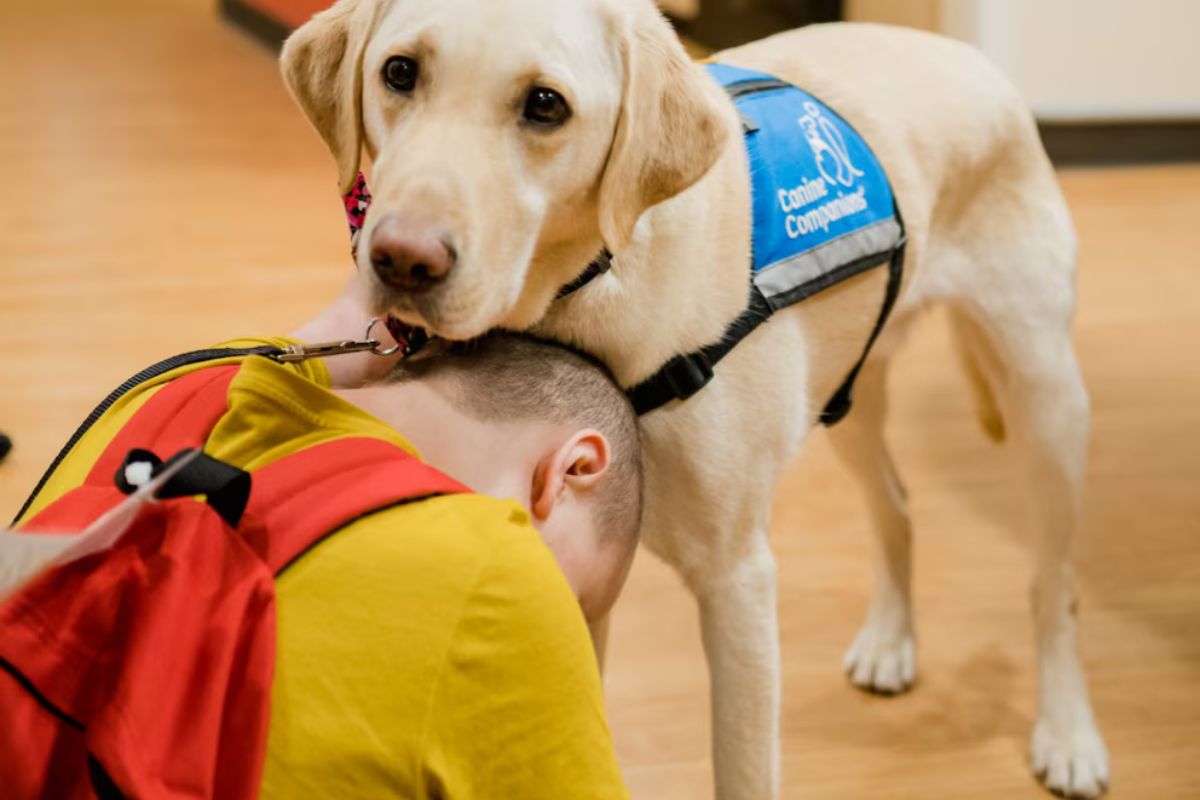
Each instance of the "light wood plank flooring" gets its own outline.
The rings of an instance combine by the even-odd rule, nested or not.
[[[332,165],[281,87],[271,53],[216,20],[212,3],[201,0],[10,0],[0,5],[0,331],[0,428],[15,437],[16,449],[0,470],[0,513],[7,520],[73,427],[108,390],[141,367],[165,355],[240,333],[286,331],[333,293],[349,269]],[[1032,636],[1027,607],[1031,544],[1022,521],[1023,501],[1001,448],[989,446],[977,430],[939,318],[922,325],[894,371],[894,410],[890,433],[915,513],[921,679],[914,694],[883,700],[850,690],[839,670],[840,657],[864,613],[869,583],[866,519],[858,494],[819,434],[778,491],[773,536],[779,555],[785,703],[782,716],[785,798],[1040,798],[1023,764],[1035,702]],[[1083,605],[1083,647],[1098,714],[1113,754],[1114,800],[1200,796],[1200,265],[1200,166],[1070,171],[1062,175],[1083,241],[1078,343],[1096,411],[1087,518],[1079,549]],[[636,798],[660,800],[709,798],[707,688],[693,606],[673,574],[649,557],[641,558],[615,623],[607,676],[612,726]]]

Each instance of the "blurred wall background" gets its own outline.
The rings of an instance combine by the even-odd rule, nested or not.
[[[1200,51],[1195,40],[1200,28],[1200,4],[1194,0],[908,0],[845,0],[845,18],[903,24],[945,33],[975,44],[1010,76],[1030,102],[1039,119],[1050,121],[1087,120],[1200,119]]]
[[[906,25],[954,36],[978,47],[1014,81],[1038,116],[1048,151],[1059,163],[1082,162],[1200,160],[1200,48],[1193,43],[1200,28],[1200,3],[1196,0],[865,0],[657,0],[696,52],[706,52],[805,24],[841,19]],[[274,43],[333,0],[219,0],[225,14]]]

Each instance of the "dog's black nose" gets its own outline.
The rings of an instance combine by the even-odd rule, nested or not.
[[[380,221],[372,231],[370,243],[370,261],[380,281],[388,287],[405,292],[423,292],[444,281],[456,263],[456,254],[452,246],[430,229],[416,226],[396,217],[387,217]]]

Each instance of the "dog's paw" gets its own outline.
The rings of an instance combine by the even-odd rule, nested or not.
[[[895,634],[868,623],[859,633],[845,655],[843,662],[844,669],[854,685],[864,690],[887,695],[902,693],[911,687],[915,679],[916,664],[915,641],[911,632]]]
[[[1107,790],[1109,781],[1109,764],[1107,750],[1098,732],[1092,724],[1077,725],[1074,730],[1056,730],[1044,720],[1039,720],[1034,730],[1032,741],[1031,766],[1034,773],[1050,791],[1062,797],[1075,798],[1098,798]]]

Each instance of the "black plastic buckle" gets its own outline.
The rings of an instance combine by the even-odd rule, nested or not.
[[[251,474],[202,453],[195,454],[193,450],[185,449],[165,462],[154,453],[143,449],[134,449],[129,452],[115,476],[117,488],[124,494],[132,494],[140,488],[128,480],[126,468],[135,463],[145,463],[150,465],[150,478],[154,477],[186,456],[191,456],[190,460],[156,492],[156,498],[162,500],[200,495],[204,495],[207,503],[231,528],[237,528],[248,503],[251,487]]]
[[[663,367],[662,372],[675,397],[680,400],[686,400],[695,394],[714,378],[714,374],[712,362],[702,353],[698,352],[676,356]]]

